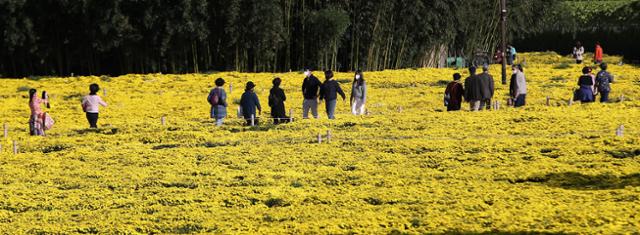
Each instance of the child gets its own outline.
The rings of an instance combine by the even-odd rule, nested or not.
[[[100,89],[97,84],[91,84],[89,88],[90,88],[90,94],[82,98],[82,106],[83,110],[86,114],[87,119],[90,125],[90,128],[97,128],[97,123],[99,115],[99,106],[103,106],[105,107],[108,105],[96,94]]]

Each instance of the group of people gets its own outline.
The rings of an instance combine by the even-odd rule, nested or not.
[[[346,102],[346,95],[334,77],[334,73],[330,70],[324,71],[325,81],[321,82],[308,67],[304,72],[305,77],[301,89],[304,98],[302,106],[303,110],[303,119],[309,119],[309,111],[315,119],[319,118],[318,111],[319,104],[324,101],[327,115],[329,119],[335,119],[335,112],[337,104],[338,95]],[[246,82],[245,91],[241,96],[239,113],[245,120],[247,125],[258,125],[259,121],[258,114],[262,114],[262,107],[259,99],[254,90],[256,86],[252,81]],[[282,80],[277,77],[272,80],[273,86],[270,91],[268,100],[271,111],[270,115],[274,124],[287,123],[292,119],[286,115],[285,101],[287,101],[287,96],[281,86]],[[226,92],[224,91],[225,80],[219,77],[215,82],[216,87],[211,90],[207,99],[211,107],[211,118],[215,119],[216,125],[222,126],[227,115],[227,111],[228,105]],[[361,115],[365,114],[365,108],[367,93],[366,83],[362,71],[355,72],[352,84],[350,101],[353,115]]]
[[[595,102],[596,96],[600,95],[600,102],[605,103],[609,101],[609,94],[611,91],[611,83],[614,83],[614,76],[608,72],[608,65],[605,63],[600,63],[600,70],[595,76],[592,72],[592,67],[585,67],[581,70],[583,75],[578,79],[578,84],[579,88],[574,91],[574,101],[580,101],[583,103],[588,103]]]
[[[495,91],[495,83],[493,78],[489,73],[489,66],[484,64],[482,74],[476,74],[477,67],[469,67],[470,76],[465,79],[464,84],[460,82],[462,76],[458,73],[453,74],[453,81],[448,84],[444,96],[444,101],[447,111],[457,111],[461,110],[463,100],[469,103],[470,111],[490,110],[492,106],[492,101]],[[513,71],[510,83],[510,102],[516,107],[523,107],[526,103],[526,98],[527,88],[525,75],[522,65],[512,65]]]
[[[489,65],[483,65],[481,74],[476,74],[477,67],[469,67],[470,76],[465,79],[464,84],[460,81],[462,77],[458,72],[453,75],[453,81],[447,85],[444,97],[444,103],[448,111],[461,111],[463,101],[469,102],[470,111],[490,110],[495,90],[494,78],[489,73]],[[307,68],[304,72],[305,77],[301,87],[301,91],[304,98],[302,105],[304,119],[309,119],[309,111],[315,119],[319,118],[318,111],[319,104],[324,100],[326,113],[329,119],[335,119],[335,112],[337,104],[338,94],[345,102],[346,96],[330,69],[324,72],[326,81],[322,82]],[[600,95],[600,102],[608,102],[611,85],[614,81],[613,75],[607,71],[608,65],[602,62],[602,51],[601,47],[596,52],[595,62],[600,64],[601,71],[594,75],[591,67],[584,67],[578,82],[579,89],[575,90],[573,100],[585,103],[595,102],[596,96]],[[30,134],[43,136],[55,123],[49,114],[43,111],[42,105],[49,107],[49,98],[45,90],[39,98],[36,89],[29,89],[29,105],[31,113],[29,121]],[[246,85],[240,101],[240,114],[246,121],[246,125],[258,125],[259,119],[257,115],[262,113],[262,107],[259,99],[254,90],[256,86],[253,82],[249,81]],[[228,97],[224,89],[225,81],[222,77],[215,80],[216,87],[210,91],[207,100],[211,106],[210,114],[217,126],[222,126],[227,115]],[[269,92],[268,103],[271,108],[270,116],[274,124],[287,123],[292,119],[286,115],[285,104],[287,97],[281,86],[282,80],[277,77],[272,80],[273,86]],[[509,103],[515,107],[521,107],[526,105],[527,83],[523,66],[517,64],[512,66],[512,74],[510,82]],[[97,94],[100,88],[97,84],[90,84],[89,89],[89,94],[83,97],[81,104],[90,128],[97,128],[100,106],[106,107],[107,103]],[[351,112],[355,115],[364,115],[367,96],[367,86],[362,71],[357,70],[354,75],[350,95]],[[578,48],[573,49],[578,63],[582,63],[584,49],[578,41]]]
[[[37,97],[37,89],[29,89],[29,100],[30,114],[29,125],[30,135],[39,136],[45,136],[47,130],[51,129],[55,122],[51,116],[46,112],[43,111],[42,106],[43,104],[48,108],[50,108],[49,98],[47,92],[43,91],[41,97]],[[82,109],[85,113],[90,128],[97,128],[97,124],[99,116],[99,110],[100,106],[106,107],[107,103],[102,100],[97,94],[100,89],[99,85],[95,84],[91,84],[89,87],[89,95],[84,96],[81,102]]]
[[[573,57],[576,61],[577,64],[582,64],[584,60],[585,49],[581,42],[577,41],[572,53]],[[601,47],[600,42],[596,42],[594,53],[594,57],[593,60],[595,64],[600,64],[603,62],[603,58],[604,54],[602,46]]]

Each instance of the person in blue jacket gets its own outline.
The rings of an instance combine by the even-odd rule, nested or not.
[[[260,103],[258,98],[254,91],[255,85],[253,82],[249,81],[246,85],[245,91],[241,97],[240,106],[241,104],[242,112],[243,116],[246,121],[246,125],[252,125],[252,116],[254,119],[254,125],[258,125],[258,118],[256,114],[256,109],[261,114],[262,112]]]

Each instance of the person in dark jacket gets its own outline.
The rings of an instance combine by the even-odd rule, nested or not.
[[[285,106],[284,102],[287,100],[284,90],[280,88],[281,82],[281,78],[275,77],[272,82],[273,86],[270,91],[269,100],[269,105],[271,108],[271,116],[274,120],[274,124],[278,124],[285,123],[289,122],[289,117],[286,116]]]
[[[241,105],[243,117],[247,121],[247,125],[252,125],[252,118],[254,118],[254,125],[258,125],[258,119],[256,113],[256,107],[261,115],[262,111],[261,106],[258,98],[254,91],[255,85],[253,82],[249,81],[246,85],[245,91],[241,97],[240,105]]]
[[[576,95],[575,100],[579,100],[583,103],[590,103],[595,101],[594,94],[593,86],[594,84],[594,78],[592,74],[591,73],[592,69],[588,67],[584,67],[582,71],[583,75],[579,78],[578,82],[579,90],[578,90]]]
[[[304,97],[303,106],[303,118],[306,119],[308,118],[308,114],[310,110],[314,118],[318,119],[318,107],[319,99],[318,101],[319,96],[318,92],[321,85],[321,83],[318,78],[315,77],[312,72],[310,68],[305,68],[304,74],[305,78],[302,85],[302,92]]]
[[[462,84],[460,82],[461,76],[458,72],[453,75],[453,81],[448,84],[445,93],[445,104],[447,107],[447,111],[460,111],[462,102],[462,97],[464,93],[464,89]]]
[[[333,72],[330,70],[325,71],[325,81],[322,85],[320,89],[320,100],[326,100],[326,111],[329,119],[335,119],[335,111],[337,103],[337,93],[342,97],[343,101],[346,101],[346,96],[342,89],[337,81],[335,81]]]
[[[482,98],[482,94],[480,81],[478,77],[475,73],[476,73],[476,67],[469,67],[470,76],[465,79],[465,85],[464,89],[465,93],[465,100],[470,103],[470,111],[478,111],[480,108]]]
[[[597,90],[600,95],[600,103],[604,103],[608,102],[609,98],[609,94],[611,90],[611,88],[610,84],[615,82],[614,81],[614,76],[610,74],[607,70],[608,66],[605,62],[600,64],[601,71],[597,74],[596,78],[596,82],[595,86]]]
[[[222,126],[225,118],[227,115],[227,107],[228,105],[226,99],[227,99],[227,95],[223,87],[225,83],[225,79],[219,78],[214,81],[216,86],[216,87],[211,90],[208,96],[207,101],[211,104],[211,108],[210,112],[211,118],[215,119],[216,126]],[[214,97],[218,97],[215,100]]]
[[[483,69],[483,73],[479,74],[478,77],[481,89],[482,98],[481,103],[480,109],[481,109],[486,106],[486,110],[490,110],[491,108],[491,101],[494,95],[495,87],[494,81],[493,77],[489,74],[488,69],[489,71],[489,66],[484,64]]]

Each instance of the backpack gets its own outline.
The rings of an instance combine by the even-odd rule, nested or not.
[[[610,76],[608,72],[599,72],[596,81],[598,89],[601,91],[608,91],[609,89],[610,80]]]
[[[219,105],[220,100],[217,90],[217,88],[215,88],[210,95],[208,102],[213,106]]]
[[[272,107],[278,104],[279,103],[279,99],[275,94],[274,92],[271,92],[268,99],[269,103],[269,106]]]

